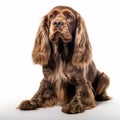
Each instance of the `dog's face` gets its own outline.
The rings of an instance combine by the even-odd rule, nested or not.
[[[53,9],[48,13],[48,17],[49,31],[49,40],[53,42],[58,42],[56,41],[62,40],[63,42],[67,42],[67,43],[71,41],[72,40],[72,36],[75,31],[76,25],[76,21],[77,17],[76,16],[75,11],[72,10],[72,9],[64,7],[57,7]]]

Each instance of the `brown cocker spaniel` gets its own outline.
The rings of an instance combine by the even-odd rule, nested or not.
[[[59,105],[63,106],[62,111],[66,113],[77,113],[82,112],[88,109],[90,109],[96,106],[95,100],[102,101],[109,100],[110,98],[106,93],[106,89],[109,85],[109,79],[107,75],[103,72],[102,73],[96,69],[94,62],[92,60],[91,44],[90,44],[85,25],[84,21],[80,14],[71,8],[66,6],[57,6],[51,10],[48,14],[43,17],[36,36],[34,48],[32,54],[33,59],[34,63],[42,65],[44,77],[36,94],[29,100],[25,100],[19,105],[19,109],[24,110],[32,110],[37,108],[48,107],[55,105]]]

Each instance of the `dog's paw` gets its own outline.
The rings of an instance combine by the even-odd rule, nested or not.
[[[72,114],[84,112],[84,110],[79,104],[70,103],[66,104],[62,109],[62,112],[69,114]]]
[[[21,110],[31,110],[36,109],[36,103],[32,101],[26,100],[22,102],[21,103],[18,108]]]
[[[105,94],[101,94],[103,95],[99,95],[95,97],[95,100],[98,101],[106,101],[111,99],[112,98],[108,96]]]

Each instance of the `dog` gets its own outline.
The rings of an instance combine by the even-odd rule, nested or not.
[[[29,100],[22,101],[20,105],[19,104],[19,109],[24,110],[33,110],[39,108],[50,107],[56,105],[62,106],[62,111],[69,114],[80,113],[92,108],[96,106],[96,101],[105,101],[110,99],[106,92],[110,82],[109,77],[103,72],[98,71],[92,59],[92,54],[91,45],[88,36],[84,20],[83,19],[80,14],[73,9],[67,6],[57,6],[51,10],[48,14],[44,16],[41,22],[37,32],[34,46],[32,56],[34,63],[42,65],[43,73],[44,77],[42,81],[38,90],[33,97]]]

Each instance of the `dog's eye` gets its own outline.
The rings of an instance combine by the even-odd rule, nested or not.
[[[55,14],[52,14],[49,16],[50,18],[51,19],[55,18]]]
[[[66,15],[66,19],[73,19],[72,13],[71,15],[70,13]]]

